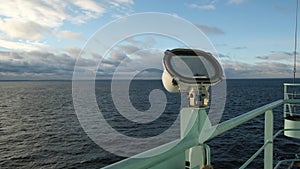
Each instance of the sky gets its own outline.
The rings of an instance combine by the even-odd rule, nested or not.
[[[156,12],[176,17],[187,21],[202,31],[214,47],[222,64],[227,78],[293,78],[293,61],[296,0],[188,0],[184,1],[176,0],[58,0],[27,1],[23,0],[1,0],[0,13],[0,80],[71,80],[77,60],[81,57],[82,64],[77,64],[84,71],[96,71],[97,78],[109,78],[113,76],[125,77],[140,74],[149,77],[158,77],[161,73],[163,52],[167,49],[182,47],[182,43],[166,36],[154,34],[146,34],[131,36],[122,39],[117,43],[110,47],[109,53],[99,50],[95,53],[90,52],[90,57],[85,56],[91,46],[96,49],[109,44],[109,38],[98,39],[97,44],[94,37],[109,25],[122,18],[147,12]],[[123,31],[121,26],[107,32],[112,36],[119,31]],[[157,17],[157,23],[153,23],[158,27],[163,27],[162,18]],[[140,23],[147,23],[147,19],[140,19]],[[129,29],[136,29],[134,23]],[[297,59],[297,65],[300,69],[300,63]],[[297,76],[300,77],[300,70]]]

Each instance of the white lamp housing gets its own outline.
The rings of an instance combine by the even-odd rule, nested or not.
[[[162,75],[162,80],[163,84],[167,91],[172,93],[183,92],[188,92],[190,97],[190,106],[207,106],[208,102],[209,96],[208,90],[210,86],[218,83],[222,81],[224,77],[222,68],[220,64],[216,58],[211,54],[200,50],[192,49],[186,49],[179,48],[165,51],[165,54],[163,60],[164,67],[164,71]]]

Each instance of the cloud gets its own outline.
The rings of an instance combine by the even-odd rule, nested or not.
[[[80,52],[80,48],[73,46],[65,49],[66,53],[43,52],[45,51],[17,52],[0,51],[0,80],[11,79],[71,79],[77,57],[72,56]],[[136,74],[136,78],[143,79],[157,79],[161,78],[161,73],[163,69],[162,64],[163,51],[159,49],[142,49],[130,54],[127,54],[123,51],[119,51],[117,47],[107,58],[103,58],[98,54],[100,58],[95,59],[85,59],[81,58],[81,62],[75,66],[79,66],[81,71],[86,71],[93,70],[97,65],[96,59],[103,59],[97,71],[98,78],[111,78],[118,67],[118,71],[116,74],[117,78],[125,78],[131,74]],[[279,78],[292,76],[292,63],[277,62],[277,59],[282,59],[284,58],[268,59],[264,58],[260,61],[252,64],[240,61],[233,61],[227,58],[230,56],[220,54],[220,57],[226,57],[222,62],[227,78]]]
[[[133,53],[138,51],[142,49],[141,48],[137,46],[131,45],[119,45],[118,48],[122,51],[126,53]]]
[[[292,52],[275,51],[271,51],[271,55],[259,56],[255,58],[252,63],[239,60],[237,60],[231,57],[230,54],[224,54],[220,53],[219,56],[221,59],[222,66],[224,69],[227,78],[282,78],[291,77],[292,75],[293,69]],[[300,62],[296,63],[300,65]]]
[[[19,53],[13,52],[4,51],[0,51],[0,60],[10,60],[14,59],[12,60],[17,59],[18,60],[19,59],[23,59],[23,58]]]
[[[240,46],[232,48],[238,50],[247,49],[247,47],[243,46]]]
[[[156,49],[148,49],[144,50],[140,50],[130,55],[125,55],[129,58],[133,57],[135,59],[130,59],[130,62],[126,62],[125,56],[123,56],[121,51],[116,51],[113,57],[102,61],[103,64],[99,67],[98,77],[107,78],[111,78],[117,68],[120,70],[114,75],[118,78],[126,78],[128,75],[137,73],[136,78],[143,79],[157,79],[161,78],[161,73],[163,69],[161,61],[163,56],[163,51]],[[255,63],[248,63],[241,61],[232,61],[228,55],[219,54],[219,57],[224,58],[222,61],[222,65],[224,68],[226,74],[226,78],[276,78],[289,77],[292,72],[292,65],[289,63],[285,63],[274,61],[265,60]]]
[[[32,50],[24,51],[14,51],[8,52],[0,51],[0,72],[2,80],[15,78],[24,79],[71,79],[75,64],[79,68],[78,70],[85,72],[93,72],[98,65],[97,75],[106,78],[111,78],[118,68],[117,74],[118,78],[125,78],[131,74],[135,74],[139,72],[144,72],[136,77],[145,79],[150,78],[160,78],[159,72],[154,71],[150,68],[158,69],[162,69],[161,61],[163,51],[154,49],[155,43],[155,39],[147,37],[148,38],[137,39],[133,38],[129,39],[114,47],[108,55],[104,57],[99,53],[93,53],[91,59],[80,58],[80,62],[75,63],[80,52],[84,53],[79,47],[73,46],[66,47],[61,51],[50,52],[38,50],[32,47]],[[101,60],[101,64],[97,62]],[[146,68],[149,71],[145,71]]]
[[[132,0],[116,0],[116,2],[121,3],[125,3],[134,4],[134,1]]]
[[[41,39],[41,38],[43,35],[44,34],[50,33],[50,29],[46,28],[48,27],[43,26],[38,23],[31,21],[22,21],[15,19],[0,19],[0,25],[1,25],[0,29],[1,31],[6,33],[9,37],[14,38],[20,38],[32,40],[36,40]]]
[[[23,50],[26,51],[38,50],[46,48],[48,48],[48,45],[45,44],[40,42],[30,41],[21,41],[14,42],[16,41],[2,40],[0,38],[0,47],[9,49],[19,51]]]
[[[145,69],[138,73],[135,77],[137,79],[160,79],[162,76],[163,71],[159,69],[149,68],[150,69]]]
[[[59,38],[62,38],[76,40],[80,40],[84,39],[81,34],[74,32],[66,30],[62,30],[64,31],[60,31],[55,35]]]
[[[60,0],[48,1],[26,1],[13,0],[9,1],[2,1],[0,9],[0,14],[3,18],[10,19],[15,19],[26,22],[29,21],[38,23],[42,26],[49,27],[58,27],[62,25],[65,20],[68,20],[76,22],[75,20],[79,18],[85,18],[86,21],[77,21],[80,22],[86,22],[89,19],[97,17],[105,12],[104,7],[98,2],[90,0],[80,1],[80,0],[58,1]]]
[[[240,4],[246,1],[244,0],[229,0],[228,3],[231,4]]]
[[[109,55],[109,57],[102,58],[100,66],[103,71],[104,69],[106,73],[107,72],[111,73],[122,63],[123,71],[127,71],[127,69],[132,69],[133,65],[131,66],[127,63],[131,62],[131,60],[126,53],[123,52],[125,51],[113,50]]]
[[[190,4],[189,7],[198,9],[203,10],[215,10],[216,8],[214,4],[215,3],[209,3],[211,4],[202,5],[194,4]]]
[[[59,30],[65,23],[84,24],[88,22],[92,19],[98,18],[108,11],[115,7],[110,5],[110,1],[120,6],[117,8],[122,8],[123,4],[133,4],[133,0],[119,0],[105,1],[83,0],[85,1],[77,0],[68,0],[62,1],[58,0],[48,1],[30,1],[11,0],[1,2],[0,9],[0,34],[5,37],[5,41],[9,44],[4,44],[5,48],[11,47],[12,50],[17,47],[11,45],[21,39],[25,41],[28,40],[34,41],[43,40],[44,37],[49,36],[61,35],[62,38],[68,38],[74,40],[82,40],[82,36],[80,34],[66,30]],[[30,49],[27,44],[23,44],[23,49],[31,50]],[[20,40],[18,43],[22,43]]]
[[[201,4],[191,3],[193,4],[189,4],[187,5],[191,8],[193,8],[201,10],[215,10],[216,8],[216,3],[220,0],[205,0],[207,1],[202,1],[202,3]],[[241,4],[245,2],[245,0],[228,0],[228,2],[227,0],[228,4]]]
[[[121,61],[125,59],[129,59],[129,57],[122,51],[117,51],[115,50],[111,52],[109,59],[113,61]]]
[[[68,52],[68,53],[71,57],[76,58],[78,57],[81,51],[81,48],[74,46],[69,46],[64,49],[64,50]]]
[[[292,66],[289,64],[285,63],[281,63],[269,61],[265,61],[252,64],[239,61],[223,61],[223,67],[224,67],[227,78],[278,78],[287,77],[291,76],[292,72]]]
[[[13,77],[17,77],[21,79],[34,79],[38,77],[41,79],[63,79],[67,77],[70,80],[73,72],[74,66],[76,60],[69,55],[65,54],[58,54],[47,52],[40,51],[22,52],[5,52],[1,51],[0,54],[0,68],[1,76],[0,80],[11,79]]]
[[[279,51],[281,52],[272,51],[271,54],[263,56],[258,56],[255,58],[262,60],[270,60],[275,61],[290,60],[288,61],[292,60],[294,55],[293,52],[287,52]]]
[[[129,38],[114,47],[110,53],[105,57],[102,60],[97,73],[98,78],[110,78],[113,76],[116,78],[123,79],[128,77],[132,75],[136,75],[136,78],[141,79],[141,78],[146,79],[156,79],[161,78],[161,74],[159,70],[162,70],[162,63],[163,51],[154,47],[156,45],[156,41],[154,38],[146,36],[148,37],[142,38],[141,37],[137,38]]]
[[[205,33],[208,34],[220,35],[225,34],[224,31],[219,28],[215,27],[211,27],[206,25],[194,24]]]
[[[38,22],[40,25],[48,27],[57,27],[61,25],[62,23],[68,16],[64,9],[66,7],[66,3],[64,2],[54,1],[50,2],[46,1],[22,1],[12,0],[10,1],[4,1],[1,3],[0,10],[0,15],[4,18],[8,19],[12,19],[27,22],[27,21]]]
[[[228,55],[219,53],[219,55],[218,53],[219,58],[230,58],[230,56]]]
[[[83,0],[85,1],[79,0],[73,0],[69,2],[73,3],[76,7],[77,6],[84,10],[88,11],[92,11],[98,13],[103,13],[105,12],[105,8],[103,7],[99,4],[91,0]]]

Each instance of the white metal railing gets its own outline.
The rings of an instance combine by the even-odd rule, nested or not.
[[[295,88],[298,87],[299,89],[300,84],[296,83],[295,84],[293,83],[284,83],[284,100],[295,99],[299,98],[300,94],[300,93],[296,93],[296,92]],[[284,114],[284,118],[286,118],[288,114],[291,115],[293,115],[296,111],[296,107],[300,105],[298,104],[291,104],[287,103],[285,104],[284,105],[284,111],[283,109]],[[293,89],[292,91],[287,90],[290,88],[294,88]]]
[[[284,104],[284,113],[287,113],[288,106],[297,104],[300,105],[300,99],[289,99],[287,91],[287,86],[300,86],[300,84],[290,84],[284,83],[284,100],[279,100],[258,108],[241,115],[229,120],[225,121],[218,125],[213,133],[206,141],[215,138],[223,133],[232,129],[250,120],[255,118],[260,115],[265,114],[264,131],[264,143],[239,169],[243,169],[247,167],[260,153],[264,151],[264,169],[272,169],[274,165],[273,164],[273,141],[278,135],[284,131],[289,130],[295,130],[299,131],[300,129],[280,129],[274,136],[273,123],[273,109],[278,107]],[[182,163],[184,163],[184,157],[185,151],[193,147],[197,146],[201,146],[205,147],[208,151],[205,156],[207,164],[210,164],[210,159],[209,146],[199,141],[199,133],[195,132],[196,133],[189,133],[183,138],[161,146],[156,148],[140,154],[135,157],[129,158],[104,168],[109,169],[130,169],[134,168],[143,169],[149,169],[147,168],[156,169],[165,168],[170,164],[174,164],[174,157],[183,160]],[[299,161],[299,159],[290,159],[288,160],[282,160],[277,163],[275,168],[278,168],[282,163],[290,162]],[[199,129],[200,124],[194,123],[191,128],[191,132],[195,128]],[[205,110],[200,108],[196,118],[199,118],[204,111]],[[174,145],[177,145],[169,150],[162,153],[157,153],[170,147]],[[147,156],[147,154],[152,154],[152,153],[160,155],[152,156]],[[181,169],[183,164],[178,167],[172,167],[175,168]],[[181,161],[175,160],[176,162],[181,164]],[[148,158],[138,158],[142,156]]]

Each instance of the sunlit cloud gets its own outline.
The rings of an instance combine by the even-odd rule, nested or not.
[[[67,30],[62,30],[64,31],[60,31],[56,34],[57,38],[61,39],[60,38],[75,40],[80,40],[84,39],[82,35],[78,33]]]
[[[47,49],[48,47],[48,45],[44,43],[32,41],[24,41],[26,42],[20,41],[22,42],[17,41],[1,40],[0,38],[0,47],[13,50],[20,51],[27,51],[38,50]]]
[[[8,35],[8,37],[13,38],[19,38],[32,40],[36,40],[41,39],[44,34],[50,33],[50,29],[47,27],[43,26],[36,22],[30,21],[21,21],[17,19],[0,19],[0,26],[1,24],[0,30]]]
[[[60,2],[61,1],[24,1],[13,0],[9,1],[5,1],[1,2],[0,11],[0,16],[1,14],[3,20],[9,22],[11,19],[25,22],[30,21],[34,22],[38,22],[40,25],[48,27],[57,27],[61,25],[62,25],[63,21],[69,17],[65,9],[67,5],[68,4],[64,1]]]
[[[59,38],[67,38],[75,40],[83,40],[82,35],[79,34],[70,30],[60,30],[64,23],[69,22],[75,24],[84,24],[103,15],[107,10],[109,2],[102,2],[90,0],[80,1],[82,0],[72,0],[62,1],[58,0],[50,1],[28,1],[13,0],[9,1],[2,1],[0,7],[0,33],[4,35],[7,43],[5,45],[3,40],[1,47],[14,49],[17,47],[12,44],[19,44],[22,42],[15,42],[20,39],[27,40],[41,40],[47,36],[59,36]],[[132,4],[133,1],[122,0],[124,1],[114,0],[113,2],[117,4],[128,3]],[[25,43],[21,49],[29,50],[32,48]]]
[[[89,0],[81,1],[75,0],[77,1],[61,1],[57,0],[51,1],[26,1],[13,0],[9,1],[5,1],[1,2],[0,14],[4,20],[8,20],[12,19],[27,22],[27,21],[36,22],[43,26],[48,27],[58,27],[62,25],[65,20],[70,20],[72,21],[77,19],[75,18],[85,18],[87,22],[88,19],[97,17],[105,12],[104,7],[99,3]]]
[[[31,78],[71,78],[73,68],[86,40],[95,30],[115,17],[122,17],[133,13],[134,6],[140,12],[152,10],[152,6],[143,7],[131,0],[112,0],[108,1],[86,0],[63,0],[41,1],[3,0],[0,7],[0,77]],[[274,48],[285,51],[286,46],[294,42],[289,38],[276,37],[282,33],[273,34],[275,39],[262,36],[259,26],[266,30],[263,24],[258,23],[257,30],[254,37],[249,38],[252,34],[247,34],[247,30],[240,30],[247,27],[247,18],[242,22],[234,19],[233,12],[241,4],[245,4],[247,0],[204,0],[184,4],[188,11],[183,13],[176,9],[181,6],[174,4],[174,10],[161,10],[157,12],[168,12],[180,18],[183,14],[186,19],[190,19],[199,28],[207,35],[213,35],[211,40],[219,51],[223,50],[224,54],[219,54],[229,78],[282,77],[290,76],[293,59],[293,52],[279,51],[268,52]],[[113,48],[108,57],[101,54],[92,52],[90,57],[77,64],[84,70],[95,68],[98,60],[102,60],[97,73],[105,77],[111,77],[115,69],[119,68],[119,76],[139,72],[148,67],[162,68],[162,60],[164,49],[159,50],[160,45],[168,48],[171,41],[162,42],[149,36],[145,39],[133,38],[125,39],[126,43],[122,43]],[[291,6],[287,3],[271,4],[271,7],[283,12],[289,13]],[[150,69],[141,74],[150,77],[159,77],[161,72],[156,69]],[[223,14],[228,18],[232,17],[232,22],[223,22]],[[99,39],[99,47],[106,45],[105,40]],[[283,37],[287,33],[282,31]],[[237,28],[237,23],[242,26]],[[247,62],[241,61],[246,58]]]
[[[72,0],[68,2],[72,3],[77,6],[84,10],[88,11],[92,11],[98,13],[103,13],[105,12],[105,8],[103,7],[99,4],[98,3],[91,0],[83,0],[85,1],[79,0]]]
[[[76,58],[78,57],[81,51],[81,48],[80,48],[76,46],[69,46],[63,49],[67,52],[68,52],[68,53],[71,57]]]

